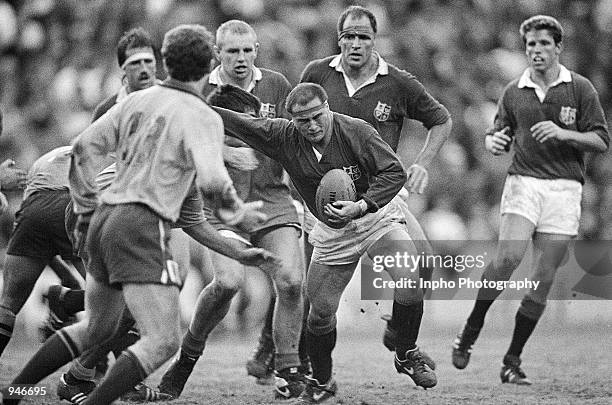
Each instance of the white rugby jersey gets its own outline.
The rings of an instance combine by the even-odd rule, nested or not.
[[[204,101],[200,96],[180,82],[170,79],[162,84],[130,94],[123,102],[116,105],[78,136],[73,145],[73,159],[70,171],[70,183],[75,203],[75,213],[92,212],[100,201],[106,204],[139,203],[145,204],[164,219],[174,222],[179,218],[180,209],[194,179],[203,193],[209,197],[218,196],[232,182],[223,163],[222,150],[224,134],[221,118]],[[112,152],[116,152],[117,176],[111,186],[98,197],[98,188],[94,180],[106,155]]]

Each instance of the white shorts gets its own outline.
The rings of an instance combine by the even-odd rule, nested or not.
[[[311,212],[308,207],[304,204],[303,207],[303,211],[302,228],[305,233],[310,234],[312,231],[317,221],[318,221],[316,217]]]
[[[309,242],[314,246],[311,261],[326,265],[342,265],[357,262],[360,258],[374,243],[391,230],[400,229],[407,233],[405,238],[409,239],[402,210],[398,201],[400,197],[396,196],[392,201],[376,212],[367,214],[360,218],[353,220],[343,228],[339,229],[332,228],[318,220],[309,235]]]
[[[578,233],[581,210],[582,184],[578,181],[566,179],[541,179],[528,176],[514,175],[509,175],[506,179],[502,196],[500,210],[501,214],[510,213],[520,215],[526,218],[536,226],[535,230],[539,232],[574,236]]]

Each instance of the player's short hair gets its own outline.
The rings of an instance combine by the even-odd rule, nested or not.
[[[186,82],[200,80],[202,77],[210,72],[211,60],[213,58],[212,35],[204,26],[195,24],[184,25],[180,25],[170,30],[165,34],[161,51],[169,76],[177,80]]]
[[[251,34],[257,43],[257,36],[255,31],[249,24],[244,21],[233,19],[225,22],[219,26],[216,32],[216,42],[215,42],[218,47],[222,47],[222,38],[224,38],[227,33],[242,34]]]
[[[248,112],[252,111],[258,115],[261,108],[261,103],[259,99],[251,93],[231,84],[225,84],[220,86],[219,86],[208,95],[206,99],[209,105],[216,106],[239,112]]]
[[[520,26],[519,31],[524,43],[526,42],[526,33],[532,30],[548,30],[556,44],[559,44],[563,39],[563,29],[558,20],[553,17],[545,15],[536,15],[524,20]]]
[[[285,105],[286,111],[293,115],[293,108],[297,105],[305,105],[307,104],[316,98],[320,98],[321,102],[327,102],[328,96],[323,87],[315,83],[304,82],[299,84],[288,94]]]
[[[365,16],[369,19],[373,32],[377,34],[377,22],[376,18],[372,12],[366,8],[361,6],[356,5],[352,5],[345,9],[340,16],[337,23],[337,31],[338,35],[342,31],[345,20],[350,16],[355,18],[359,18]]]
[[[150,47],[154,51],[155,51],[152,38],[147,31],[140,27],[137,27],[125,32],[119,40],[117,47],[117,58],[119,66],[122,67],[126,59],[126,53],[128,49],[137,48]]]

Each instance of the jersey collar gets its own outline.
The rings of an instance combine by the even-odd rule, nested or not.
[[[542,102],[545,97],[544,91],[531,79],[530,74],[530,70],[528,67],[523,73],[519,80],[518,84],[518,88],[533,88],[541,102]],[[560,69],[558,78],[551,84],[549,88],[554,87],[562,83],[570,83],[572,79],[570,71],[564,66],[560,64]]]
[[[344,78],[346,87],[350,98],[360,89],[366,86],[375,82],[378,75],[388,75],[388,63],[376,52],[374,52],[378,59],[378,67],[376,72],[367,80],[361,85],[357,88],[354,88],[350,80],[346,74],[342,66],[341,61],[341,54],[337,55],[330,61],[329,66],[333,68],[342,74]]]
[[[211,73],[210,73],[208,81],[210,85],[220,86],[227,83],[223,82],[220,76],[220,71],[221,65],[215,67]],[[251,82],[245,91],[251,92],[257,83],[258,81],[262,79],[262,71],[257,67],[253,65],[253,77]]]

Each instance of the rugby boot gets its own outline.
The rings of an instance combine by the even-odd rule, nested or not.
[[[173,399],[177,399],[180,395],[189,377],[192,372],[199,357],[190,357],[180,352],[172,361],[170,366],[163,376],[157,389],[162,393],[170,395]]]
[[[391,318],[391,314],[385,314],[381,316],[382,320],[386,321],[386,327],[383,336],[383,345],[390,351],[395,351],[397,333],[395,329],[392,328],[390,324]],[[436,369],[436,363],[425,351],[421,350],[421,354],[424,360],[431,369],[434,370]]]
[[[155,389],[149,387],[143,383],[139,383],[129,391],[122,395],[120,399],[127,402],[147,402],[166,401],[174,399],[170,394],[163,393]]]
[[[69,384],[66,380],[67,376],[65,372],[60,378],[57,388],[57,394],[60,399],[75,404],[79,404],[83,402],[91,392],[95,389],[96,385],[94,382],[85,380],[77,380],[78,382]]]
[[[316,404],[325,402],[328,399],[335,396],[337,392],[337,385],[334,379],[332,378],[325,384],[320,384],[318,380],[310,377],[305,377],[306,383],[304,390],[298,399],[298,404]]]
[[[463,369],[468,365],[471,355],[472,347],[479,335],[481,329],[475,329],[471,327],[466,323],[461,333],[459,333],[454,341],[452,348],[452,364],[458,369]]]
[[[501,382],[519,385],[532,385],[532,383],[527,377],[523,370],[520,368],[521,360],[519,357],[511,355],[505,355],[500,373]]]
[[[398,373],[406,374],[412,379],[417,386],[420,386],[426,389],[434,387],[437,383],[437,378],[435,373],[426,363],[418,347],[414,349],[406,351],[406,357],[404,360],[400,360],[396,354],[394,361],[395,367]]]
[[[247,374],[256,378],[258,384],[267,385],[274,382],[274,349],[275,351],[272,335],[263,332],[259,339],[258,345],[247,362],[246,364]]]
[[[305,378],[303,374],[299,372],[299,367],[291,367],[280,371],[275,371],[275,399],[285,399],[296,398],[303,392],[305,384]]]

